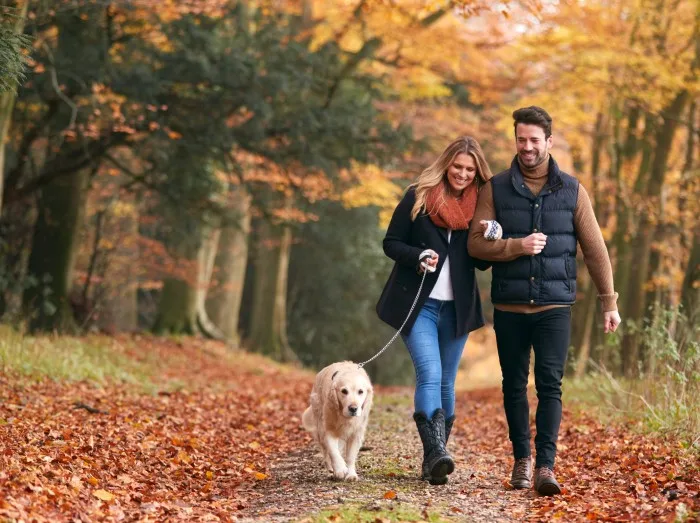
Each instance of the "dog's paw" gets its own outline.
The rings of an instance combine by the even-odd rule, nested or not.
[[[338,480],[342,480],[346,479],[348,472],[347,466],[343,465],[342,467],[338,467],[338,468],[334,470],[333,475],[334,479]]]
[[[334,470],[333,469],[332,461],[329,456],[325,456],[324,459],[325,466],[328,471],[332,473],[333,473]]]
[[[358,477],[357,472],[353,469],[348,469],[348,471],[344,479],[347,481],[357,481]]]

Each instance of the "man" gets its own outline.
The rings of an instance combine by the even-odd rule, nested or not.
[[[517,153],[509,169],[492,178],[480,192],[472,223],[496,219],[503,228],[502,240],[485,240],[482,227],[472,227],[468,244],[469,253],[473,257],[494,262],[491,295],[494,306],[494,325],[503,380],[504,405],[515,461],[510,482],[514,488],[530,488],[532,477],[528,402],[526,393],[531,345],[535,354],[535,382],[538,399],[535,442],[536,452],[534,487],[542,495],[560,494],[561,488],[553,473],[557,441],[562,412],[561,385],[570,340],[571,308],[576,298],[576,251],[578,243],[602,305],[605,333],[614,332],[621,321],[617,309],[610,259],[588,195],[577,179],[561,171],[549,152],[552,146],[551,117],[541,108],[533,106],[519,109],[513,113]]]

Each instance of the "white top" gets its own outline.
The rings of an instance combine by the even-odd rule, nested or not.
[[[429,298],[445,301],[450,301],[454,300],[454,296],[451,281],[449,257],[446,257],[439,273],[438,278],[429,296]],[[448,228],[448,246],[451,238],[451,230]]]

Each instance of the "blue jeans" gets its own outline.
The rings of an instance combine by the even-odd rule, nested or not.
[[[420,311],[409,335],[401,335],[412,359],[416,375],[416,386],[414,400],[415,412],[423,412],[430,419],[438,408],[443,408],[447,419],[455,413],[455,395],[454,388],[457,370],[468,335],[456,337],[456,315],[454,301],[444,301],[428,298]]]

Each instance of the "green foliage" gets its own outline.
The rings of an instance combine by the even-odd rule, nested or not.
[[[230,150],[234,147],[261,155],[282,166],[290,164],[319,168],[330,174],[354,160],[362,162],[378,161],[389,158],[392,151],[405,146],[410,136],[406,128],[393,126],[381,116],[373,103],[380,98],[379,79],[356,71],[346,73],[344,56],[336,44],[330,43],[313,50],[309,41],[296,36],[301,29],[301,19],[282,13],[263,14],[257,10],[249,28],[241,29],[234,21],[232,13],[220,19],[188,16],[163,28],[174,46],[172,50],[149,49],[150,56],[160,67],[147,79],[127,80],[124,92],[145,102],[165,104],[170,108],[163,115],[170,128],[183,135],[189,161],[195,163],[206,157],[231,168]],[[182,155],[178,155],[177,162],[181,165]]]
[[[25,72],[27,65],[27,56],[23,53],[29,48],[30,40],[26,35],[18,34],[14,27],[15,17],[3,11],[4,20],[0,20],[0,92],[13,91],[20,85],[25,78]]]
[[[594,363],[595,372],[579,380],[567,380],[564,384],[566,395],[580,404],[597,406],[611,414],[639,419],[647,430],[668,432],[679,436],[685,443],[700,452],[700,440],[696,439],[700,431],[700,403],[696,400],[700,394],[700,325],[691,324],[680,308],[663,309],[658,307],[640,329],[645,360],[644,365],[640,364],[640,377],[636,379],[615,378],[608,370]]]
[[[314,209],[322,218],[318,221],[305,224],[295,234],[296,242],[292,249],[289,273],[290,280],[288,311],[288,324],[290,344],[304,364],[318,368],[340,360],[364,361],[380,350],[395,332],[376,317],[375,306],[393,263],[382,251],[384,231],[379,228],[376,208],[367,207],[347,210],[336,202],[323,202]],[[374,381],[385,384],[411,384],[414,370],[400,336],[385,353],[366,367]]]

